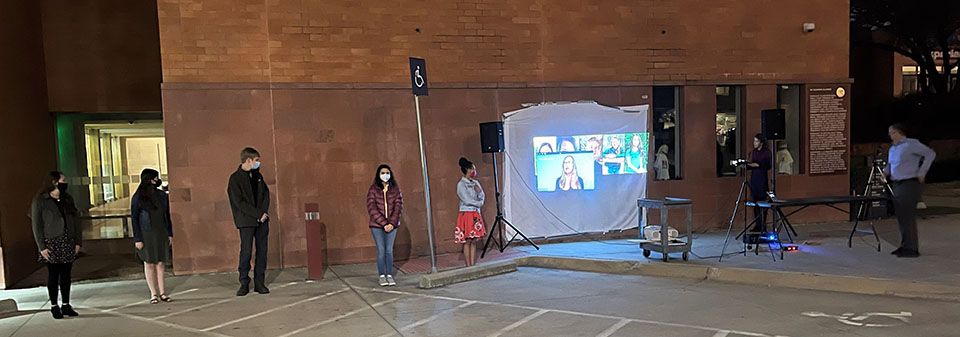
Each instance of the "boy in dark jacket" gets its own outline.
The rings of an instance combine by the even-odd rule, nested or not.
[[[235,224],[239,231],[241,242],[239,268],[238,266],[240,286],[237,292],[237,296],[246,296],[249,292],[251,257],[251,253],[255,242],[256,254],[254,272],[254,291],[263,294],[269,293],[269,289],[265,286],[265,274],[267,263],[269,224],[269,217],[268,213],[270,198],[268,188],[260,172],[260,155],[258,151],[249,147],[242,150],[240,158],[241,163],[238,169],[230,176],[227,191],[234,219]]]

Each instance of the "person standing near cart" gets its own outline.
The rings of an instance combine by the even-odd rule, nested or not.
[[[893,124],[888,129],[888,135],[892,141],[888,154],[888,165],[884,170],[891,183],[893,192],[894,208],[896,214],[901,235],[901,246],[891,253],[902,258],[911,258],[919,256],[919,246],[918,231],[916,221],[916,206],[920,198],[925,178],[936,156],[934,151],[916,139],[908,138],[903,124]]]

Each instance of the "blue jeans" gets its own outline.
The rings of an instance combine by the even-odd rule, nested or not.
[[[371,232],[377,248],[377,266],[379,275],[393,275],[393,254],[394,242],[396,238],[397,228],[388,233],[381,228],[371,228]]]

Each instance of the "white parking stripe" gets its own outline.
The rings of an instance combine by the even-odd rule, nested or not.
[[[112,312],[118,310],[127,308],[146,303],[142,301],[137,301],[139,302],[136,302],[121,306],[110,309],[102,310],[104,312]],[[198,288],[195,288],[187,290],[180,292],[171,294],[168,296],[173,297],[178,296],[197,291],[200,289]],[[149,301],[145,302],[149,304]]]
[[[242,297],[237,296],[201,305],[191,308],[183,310],[152,318],[150,319],[157,320],[162,319],[205,308],[217,305],[234,301]],[[291,282],[280,286],[276,289],[282,289],[294,285],[298,284],[298,282]]]
[[[461,309],[477,303],[476,301],[470,301],[457,306],[457,307],[442,311],[441,312],[403,327],[399,329],[401,332],[410,330],[417,327],[428,323],[438,318],[443,315],[458,309]],[[388,334],[382,335],[379,337],[384,337],[393,336],[393,332]]]
[[[544,308],[502,303],[482,301],[478,301],[441,296],[436,296],[416,293],[391,290],[382,290],[374,288],[362,288],[366,291],[385,293],[402,294],[421,297],[456,301],[463,302],[470,302],[488,305],[510,307],[537,311],[541,310],[587,317],[601,318],[615,320],[628,320],[632,322],[663,326],[695,329],[713,332],[719,332],[724,331],[747,336],[760,337],[774,337],[770,335],[761,333],[724,329],[695,325],[657,321],[638,319],[608,315],[580,312],[565,310]],[[777,337],[787,337],[778,335]]]
[[[632,321],[625,319],[623,319],[618,322],[609,328],[598,334],[596,337],[607,337],[611,336],[619,330],[631,322]]]
[[[231,337],[218,333],[205,331],[193,328],[171,323],[160,321],[158,321],[135,315],[118,312],[114,312],[93,308],[86,308],[88,309],[98,311],[105,314],[113,315],[130,319],[139,321],[152,323],[196,334],[217,337]]]
[[[719,330],[721,331],[717,331],[713,336],[714,337],[726,337],[729,335],[730,331],[726,330]]]
[[[541,310],[525,317],[519,321],[505,327],[495,333],[488,335],[488,337],[498,337],[503,334],[512,330],[532,320],[548,312],[548,310]]]
[[[370,309],[368,306],[363,308],[357,309],[335,317],[319,322],[315,323],[311,325],[291,332],[277,337],[289,337],[303,332],[309,330],[317,328],[321,326],[356,314]],[[391,299],[379,302],[371,305],[373,307],[378,307],[399,300],[402,296]]]
[[[262,312],[237,319],[217,325],[203,329],[201,331],[210,331],[214,330],[237,323],[272,313],[278,311],[326,297],[341,293],[347,291],[349,288],[342,288],[342,289],[332,292],[298,301],[293,303],[278,307]]]

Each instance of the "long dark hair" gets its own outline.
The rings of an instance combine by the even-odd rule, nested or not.
[[[49,172],[43,176],[41,185],[39,189],[37,194],[40,195],[48,194],[57,188],[58,183],[62,176],[64,176],[62,172],[55,170]],[[65,191],[61,191],[61,195],[67,192]]]
[[[385,187],[379,176],[382,169],[386,168],[390,173],[391,177],[388,183],[390,187],[395,187],[398,185],[396,181],[395,175],[392,169],[388,164],[382,164],[378,166],[375,172],[374,180],[374,184],[381,188]]]
[[[147,168],[142,170],[140,177],[140,183],[137,189],[136,194],[139,199],[141,207],[144,207],[148,209],[155,209],[158,207],[158,203],[155,197],[155,193],[157,193],[157,189],[155,185],[153,185],[152,180],[159,177],[159,172],[153,169]]]

